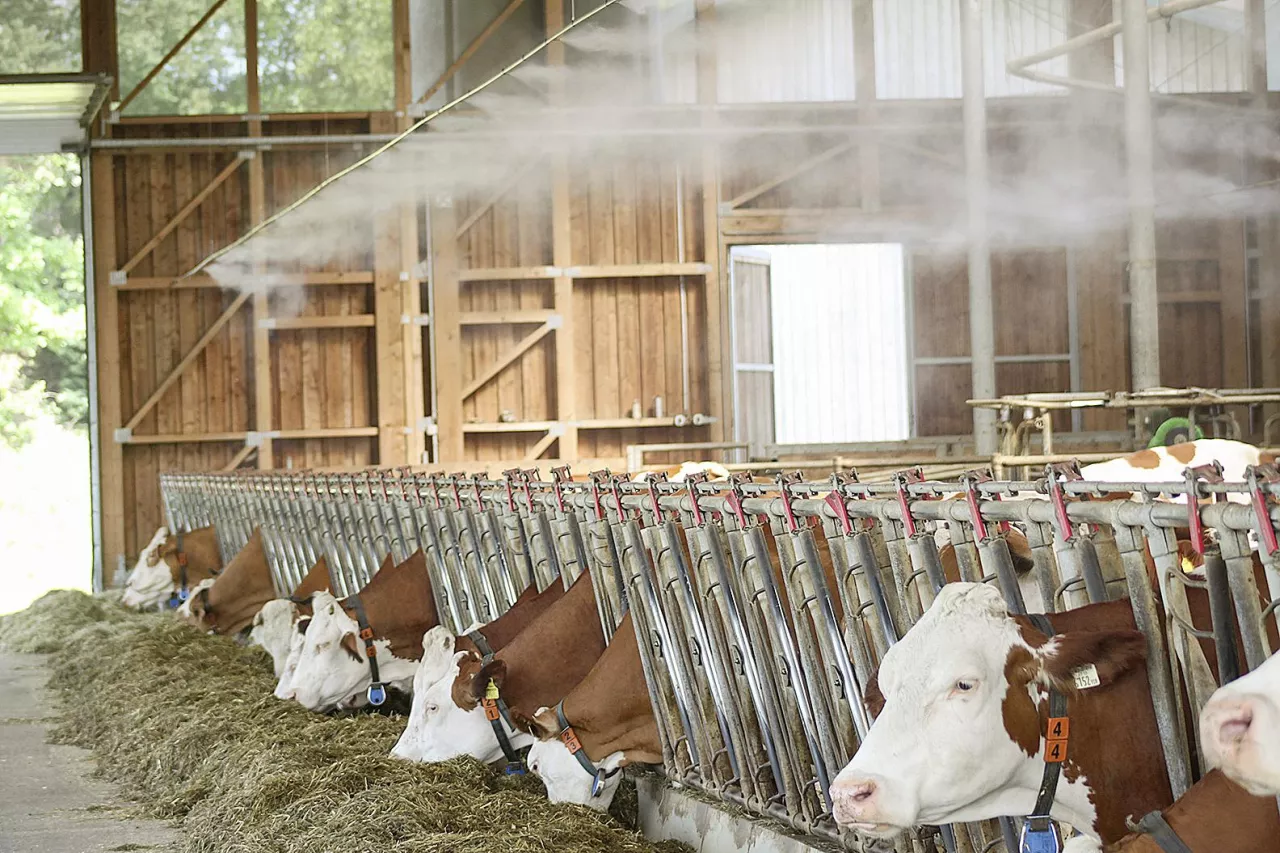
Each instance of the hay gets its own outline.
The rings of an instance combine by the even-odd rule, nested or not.
[[[69,636],[80,629],[92,626],[117,625],[145,618],[124,609],[104,597],[95,597],[80,591],[62,589],[49,592],[34,602],[25,610],[0,617],[0,646],[15,652],[46,653],[59,651]]]
[[[372,715],[325,717],[270,696],[274,681],[266,652],[207,635],[167,619],[114,613],[103,623],[66,634],[54,663],[52,684],[61,696],[62,715],[52,738],[93,750],[101,774],[113,780],[150,815],[181,821],[186,849],[195,853],[300,853],[335,850],[357,853],[523,853],[616,851],[623,853],[687,850],[683,845],[651,842],[620,828],[613,819],[578,807],[549,805],[536,778],[502,777],[472,759],[425,766],[392,759],[388,752],[404,728],[404,718]]]

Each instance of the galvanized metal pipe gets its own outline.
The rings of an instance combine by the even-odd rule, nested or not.
[[[1131,380],[1134,391],[1160,386],[1159,314],[1157,286],[1155,219],[1154,136],[1150,90],[1148,8],[1147,0],[1123,0],[1123,30],[1125,131],[1129,208],[1129,262]]]

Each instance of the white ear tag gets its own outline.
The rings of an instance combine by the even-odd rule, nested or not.
[[[1087,664],[1072,670],[1072,675],[1076,688],[1082,690],[1100,686],[1100,679],[1095,665],[1091,664]]]

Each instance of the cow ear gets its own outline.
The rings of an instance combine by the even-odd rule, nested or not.
[[[885,706],[885,699],[879,687],[878,680],[878,672],[871,675],[863,691],[863,702],[866,709],[874,718],[879,716]]]
[[[1073,692],[1085,686],[1108,686],[1142,665],[1146,657],[1146,640],[1141,632],[1134,630],[1115,630],[1111,631],[1086,631],[1068,632],[1054,637],[1041,649],[1040,660],[1041,674],[1057,688],[1066,692]],[[1096,684],[1092,682],[1096,673]]]
[[[311,622],[311,618],[301,618],[294,624],[298,633],[305,636],[308,628]]]
[[[422,643],[424,650],[424,657],[433,651],[444,656],[452,655],[455,647],[455,639],[453,634],[442,626],[435,626],[424,633]]]
[[[343,634],[340,640],[340,645],[356,663],[364,663],[364,659],[360,655],[356,635],[348,631]]]
[[[472,695],[477,703],[484,698],[490,680],[501,690],[507,671],[505,661],[496,658],[481,666],[472,679],[471,685]]]
[[[526,718],[527,725],[526,730],[541,740],[547,740],[557,737],[560,731],[559,720],[553,708],[541,707],[535,713],[532,718]]]

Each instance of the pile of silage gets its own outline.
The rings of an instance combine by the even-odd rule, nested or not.
[[[62,589],[49,592],[34,602],[26,610],[0,616],[0,646],[16,652],[45,653],[59,651],[67,639],[79,630],[92,627],[96,630],[103,630],[102,626],[119,626],[129,623],[137,623],[148,618],[128,611],[104,596],[93,596],[77,590]]]
[[[404,718],[369,715],[325,717],[270,696],[275,683],[264,651],[202,634],[166,618],[153,618],[95,631],[82,631],[67,640],[53,662],[53,685],[61,697],[62,715],[53,739],[92,749],[102,774],[118,783],[152,815],[180,820],[187,849],[201,853],[393,853],[508,853],[614,851],[628,853],[688,849],[676,844],[654,844],[619,828],[610,818],[578,807],[549,805],[535,778],[502,777],[469,759],[433,765],[407,763],[388,756],[404,725]]]

